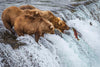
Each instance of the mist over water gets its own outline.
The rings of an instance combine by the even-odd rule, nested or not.
[[[59,32],[55,34],[45,34],[43,38],[42,36],[39,40],[39,43],[36,43],[34,39],[34,35],[30,36],[28,35],[17,37],[17,38],[8,31],[3,25],[2,21],[0,19],[0,67],[99,67],[100,65],[100,43],[100,1],[95,2],[95,1],[90,3],[81,5],[74,6],[68,5],[70,4],[77,1],[69,0],[34,0],[26,1],[18,0],[14,1],[12,0],[8,1],[5,0],[1,1],[0,2],[0,15],[1,15],[3,10],[8,7],[11,6],[18,6],[26,4],[30,4],[40,9],[45,10],[50,10],[57,16],[66,21],[66,24],[72,28],[74,28],[77,30],[78,34],[78,36],[80,40],[75,39],[74,34],[72,29],[64,31],[67,33],[61,33]],[[88,1],[90,0],[86,0]],[[67,1],[69,2],[66,2]]]

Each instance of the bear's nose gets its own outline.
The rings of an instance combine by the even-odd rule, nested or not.
[[[66,24],[66,30],[69,30],[70,28],[70,26],[69,28]]]

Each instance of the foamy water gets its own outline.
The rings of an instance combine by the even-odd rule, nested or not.
[[[32,36],[27,35],[19,37],[16,37],[18,38],[14,40],[11,36],[11,33],[10,33],[3,27],[0,28],[0,43],[0,67],[99,67],[100,57],[100,44],[99,46],[100,42],[100,23],[99,19],[100,19],[99,15],[100,13],[100,4],[99,0],[98,2],[87,5],[82,5],[75,7],[74,11],[69,10],[65,9],[62,11],[56,11],[57,14],[53,13],[56,15],[60,17],[65,20],[67,24],[71,27],[75,28],[77,30],[79,39],[80,39],[79,42],[76,38],[75,40],[74,34],[72,30],[64,31],[70,34],[69,35],[65,33],[61,33],[59,37],[59,34],[46,34],[42,37],[39,39],[39,43],[36,43],[34,39],[34,35]],[[13,44],[15,45],[19,43],[23,43],[25,44],[16,49],[13,49],[11,46],[11,44]],[[18,4],[14,4],[17,5],[22,4],[20,3]],[[57,9],[60,8],[62,7],[57,7]],[[47,9],[52,7],[50,7],[46,8]],[[9,41],[13,41],[14,42],[9,42]],[[33,4],[34,6],[34,3],[30,3]],[[38,5],[39,4],[35,5],[38,6]],[[54,8],[53,6],[52,10]],[[47,2],[50,3],[52,2]],[[4,34],[7,33],[9,34]],[[6,36],[7,38],[4,37]],[[64,2],[63,4],[65,4]],[[45,8],[43,9],[45,10]],[[7,4],[6,5],[7,7]],[[1,42],[2,41],[4,42]]]

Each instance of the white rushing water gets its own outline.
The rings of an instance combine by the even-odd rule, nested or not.
[[[21,46],[18,47],[20,48],[14,49],[12,48],[10,44],[0,43],[0,67],[99,67],[100,59],[100,23],[100,1],[97,1],[99,2],[88,4],[90,5],[82,5],[78,6],[75,8],[75,12],[69,11],[71,10],[57,11],[57,12],[61,18],[63,18],[69,26],[75,28],[78,32],[79,35],[78,36],[80,40],[75,39],[74,34],[72,30],[73,29],[71,29],[65,32],[69,33],[69,35],[67,34],[61,33],[61,36],[60,36],[56,34],[45,34],[43,38],[42,36],[39,41],[39,44],[36,43],[34,39],[34,35],[32,36],[27,35],[19,37],[16,40],[19,42],[25,43],[25,45]],[[4,32],[7,29],[3,28],[4,29],[0,28],[0,31]]]

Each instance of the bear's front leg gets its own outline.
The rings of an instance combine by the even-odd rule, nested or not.
[[[18,36],[24,36],[24,33],[21,31],[15,29],[16,32]]]
[[[35,40],[38,44],[38,41],[40,37],[40,33],[37,31],[35,34]]]
[[[43,32],[41,36],[44,37],[44,33]]]
[[[11,33],[15,35],[15,32],[14,32],[10,23],[6,21],[3,21],[4,25]]]

